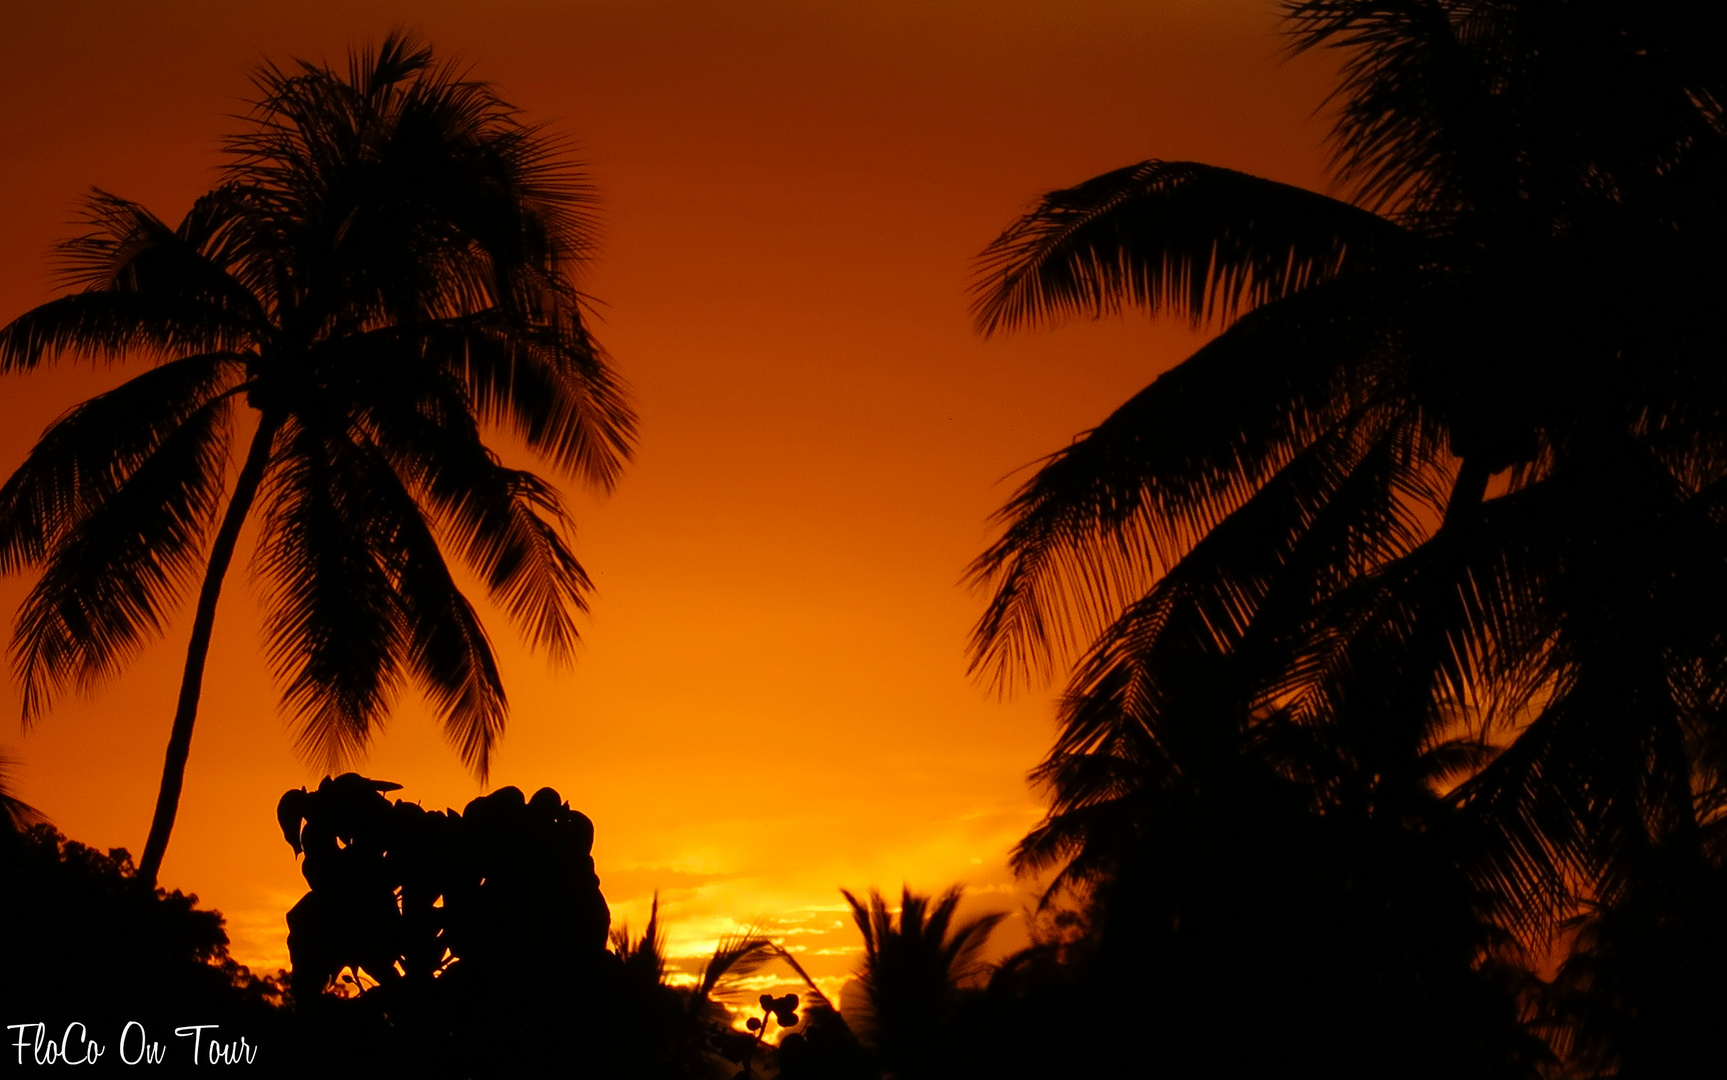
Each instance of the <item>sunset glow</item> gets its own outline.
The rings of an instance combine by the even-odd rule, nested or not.
[[[907,0],[501,0],[491,3],[105,3],[9,4],[0,17],[0,311],[7,320],[56,294],[49,246],[72,232],[75,201],[92,186],[142,201],[172,221],[210,184],[222,137],[245,107],[249,63],[331,58],[406,24],[568,140],[600,195],[605,240],[579,285],[595,300],[595,332],[630,385],[642,420],[639,455],[608,498],[567,485],[596,594],[574,669],[554,672],[483,606],[513,707],[488,786],[553,787],[596,823],[595,860],[614,923],[641,928],[657,889],[674,956],[694,968],[722,935],[754,928],[784,943],[837,1001],[859,943],[839,890],[968,887],[968,909],[1021,910],[1033,894],[1006,869],[1009,850],[1043,812],[1024,776],[1052,741],[1053,687],[1001,701],[966,674],[965,639],[984,602],[959,584],[1024,467],[1063,445],[1201,342],[1204,330],[1128,318],[982,339],[967,316],[973,258],[1035,195],[1146,157],[1199,160],[1323,189],[1321,102],[1334,73],[1325,55],[1285,61],[1274,6],[1261,0],[1012,0],[932,3]],[[278,796],[323,774],[296,756],[260,644],[258,596],[237,564],[223,599],[180,814],[161,880],[225,914],[236,960],[263,970],[287,965],[283,914],[306,889],[272,816]],[[140,849],[150,822],[191,605],[124,675],[0,743],[19,762],[16,792],[85,844]],[[428,809],[460,808],[482,791],[410,694],[357,771],[395,781]],[[70,364],[5,380],[0,466],[10,473],[48,422],[122,373]],[[997,955],[1024,941],[1017,915],[993,939]],[[0,582],[0,605],[10,616],[29,581]],[[18,688],[8,681],[0,711],[18,716]]]

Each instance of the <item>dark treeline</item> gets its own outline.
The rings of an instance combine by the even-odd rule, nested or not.
[[[219,918],[153,886],[185,758],[173,761],[143,870],[66,841],[7,799],[8,991],[57,1010],[190,1001],[271,1043],[270,1067],[289,1072],[911,1080],[940,1077],[1682,1078],[1719,1072],[1727,1034],[1727,363],[1718,322],[1727,246],[1727,10],[1661,0],[1302,0],[1284,5],[1292,48],[1334,50],[1334,198],[1194,161],[1147,160],[1047,195],[984,252],[975,308],[983,332],[1134,307],[1215,327],[1212,341],[1046,461],[1001,513],[1001,537],[972,567],[990,602],[974,636],[974,668],[1006,689],[1065,675],[1056,744],[1035,773],[1051,808],[1014,854],[1017,869],[1048,884],[1031,949],[984,965],[995,917],[958,921],[958,894],[849,897],[863,946],[858,1007],[841,1014],[772,940],[726,940],[690,986],[669,978],[658,911],[639,935],[611,925],[590,851],[593,826],[554,791],[498,790],[460,810],[426,811],[352,772],[283,797],[279,822],[311,890],[287,915],[294,971],[262,980],[228,962]],[[227,187],[175,231],[115,199],[93,203],[94,233],[69,247],[87,290],[0,330],[0,361],[19,369],[66,350],[192,352],[154,369],[155,419],[104,445],[76,410],[0,494],[0,559],[46,569],[19,622],[29,701],[110,669],[149,629],[215,520],[210,433],[241,390],[263,419],[254,443],[278,602],[276,652],[310,749],[337,760],[361,747],[402,672],[420,679],[477,768],[502,729],[502,691],[473,611],[453,588],[427,521],[441,522],[505,608],[557,653],[587,582],[562,542],[556,494],[535,476],[502,469],[477,440],[480,421],[511,421],[547,457],[605,484],[628,448],[632,424],[560,274],[581,248],[578,194],[496,98],[397,37],[341,75],[314,67],[265,79],[272,95]],[[793,996],[739,996],[740,982],[773,964],[807,989]],[[139,527],[98,530],[105,507]]]
[[[220,1038],[254,1048],[251,1070],[264,1075],[586,1076],[731,1080],[915,1080],[922,1077],[1263,1076],[1311,1066],[1337,1076],[1690,1076],[1716,1059],[1721,877],[1660,887],[1693,903],[1695,912],[1644,912],[1647,893],[1595,916],[1556,981],[1540,981],[1514,945],[1479,914],[1453,853],[1408,836],[1238,796],[1216,815],[1169,819],[1161,847],[1127,852],[1120,871],[1073,903],[1046,907],[1029,948],[990,965],[981,955],[999,914],[958,922],[959,894],[847,897],[864,949],[843,1016],[790,953],[763,936],[726,938],[690,980],[675,978],[657,908],[639,935],[611,924],[590,851],[594,828],[552,790],[503,789],[443,813],[382,794],[398,785],[348,774],[284,795],[278,819],[310,889],[286,915],[293,970],[262,978],[229,960],[220,916],[141,880],[124,852],[97,853],[38,823],[0,837],[0,918],[23,931],[8,949],[8,1022],[42,1022],[51,1042],[72,1022],[107,1049],[95,1070],[123,1068],[117,1036],[133,1021],[166,1046],[170,1065],[190,1063],[191,1043],[167,1036],[186,1022],[219,1025]],[[742,981],[772,969],[804,991],[776,997],[743,990]]]

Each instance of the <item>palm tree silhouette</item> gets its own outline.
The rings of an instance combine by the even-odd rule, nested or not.
[[[974,634],[974,666],[1007,687],[1080,658],[1062,705],[1060,738],[1037,774],[1054,789],[1050,821],[1020,849],[1021,866],[1068,862],[1073,877],[1104,875],[1142,823],[1140,794],[1229,769],[1245,752],[1304,782],[1311,800],[1394,821],[1439,790],[1496,830],[1472,870],[1499,894],[1503,916],[1532,937],[1550,929],[1573,881],[1613,894],[1638,847],[1698,819],[1692,776],[1722,752],[1722,497],[1727,494],[1727,386],[1706,298],[1721,290],[1719,191],[1727,177],[1727,77],[1700,43],[1721,29],[1722,15],[1669,5],[1538,4],[1513,0],[1303,0],[1285,6],[1296,49],[1343,49],[1333,142],[1342,200],[1197,162],[1146,161],[1049,195],[984,252],[977,315],[983,332],[1134,305],[1226,329],[1044,465],[1001,512],[1003,535],[971,568],[993,597]]]
[[[570,549],[571,524],[555,487],[531,472],[505,467],[483,442],[482,424],[504,425],[559,469],[607,489],[630,454],[635,419],[599,348],[586,332],[571,275],[592,246],[587,187],[554,138],[522,121],[488,84],[467,79],[410,37],[394,33],[378,47],[353,54],[344,73],[308,63],[256,72],[259,100],[240,133],[228,139],[221,181],[172,228],[138,204],[98,191],[86,203],[89,231],[60,249],[72,293],[25,314],[0,331],[0,370],[26,372],[61,356],[148,358],[151,369],[71,410],[50,428],[0,493],[0,570],[43,569],[18,614],[13,645],[27,724],[69,686],[86,689],[116,671],[154,635],[204,564],[160,794],[138,874],[153,883],[174,823],[220,588],[248,515],[261,509],[256,569],[267,585],[269,651],[306,754],[332,765],[361,752],[405,679],[428,695],[463,760],[483,778],[506,717],[506,699],[484,626],[453,580],[445,552],[455,552],[532,641],[558,663],[569,661],[590,581]],[[256,416],[242,464],[219,514],[240,401]]]
[[[1719,915],[1727,901],[1727,872],[1720,855],[1722,827],[1718,819],[1707,831],[1703,854],[1694,843],[1667,843],[1640,853],[1636,876],[1608,905],[1599,906],[1578,920],[1576,942],[1548,990],[1544,1020],[1573,1071],[1567,1075],[1633,1077],[1706,1075],[1720,1059],[1727,994],[1719,976],[1727,957],[1727,929]]]
[[[14,795],[11,780],[12,767],[17,763],[8,756],[0,755],[0,833],[20,833],[33,825],[45,822],[47,818],[41,812]]]
[[[723,936],[690,984],[674,984],[668,977],[665,930],[660,920],[657,891],[645,929],[636,937],[624,925],[611,933],[612,952],[618,960],[627,1021],[635,1023],[630,1035],[641,1052],[630,1075],[692,1077],[720,1075],[755,1076],[751,1061],[762,1048],[763,1026],[757,1023],[748,1035],[732,1026],[733,1011],[748,1013],[752,978],[773,959],[783,961],[807,987],[811,1005],[822,1010],[823,1022],[844,1025],[795,956],[766,938],[747,932]],[[786,1011],[796,1007],[780,1000],[775,1011],[783,1027],[791,1028],[798,1021]]]
[[[995,912],[955,924],[954,918],[962,893],[957,886],[935,897],[923,896],[903,888],[897,921],[881,893],[871,890],[867,903],[842,889],[864,941],[864,953],[858,979],[863,991],[863,1011],[859,1026],[876,1051],[889,1075],[906,1080],[918,1077],[954,1075],[953,1047],[947,1041],[961,987],[984,972],[979,953],[1003,915]]]

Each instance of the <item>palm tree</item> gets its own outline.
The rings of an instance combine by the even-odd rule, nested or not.
[[[618,960],[621,1016],[625,1039],[636,1043],[631,1075],[679,1077],[733,1076],[734,1067],[743,1066],[737,1076],[753,1075],[751,1060],[762,1048],[763,1025],[756,1023],[748,1035],[732,1026],[733,1011],[748,1013],[749,980],[771,960],[783,960],[808,987],[811,1004],[823,1010],[823,1022],[843,1024],[793,955],[766,938],[748,932],[723,936],[690,984],[675,985],[669,980],[664,925],[660,922],[657,891],[642,935],[632,936],[626,924],[611,933],[612,952]],[[792,1027],[786,1001],[776,1000],[775,1011],[784,1027]]]
[[[42,569],[17,618],[12,650],[29,724],[69,685],[85,690],[116,671],[162,629],[171,608],[203,570],[158,801],[139,874],[153,883],[174,822],[220,590],[247,517],[260,510],[255,568],[267,585],[268,648],[305,755],[333,764],[361,753],[408,678],[431,700],[462,759],[483,778],[505,722],[506,698],[484,626],[452,577],[445,553],[456,553],[531,640],[559,663],[569,661],[590,581],[570,549],[571,524],[555,487],[534,473],[505,467],[483,441],[483,425],[503,425],[563,472],[608,489],[631,452],[634,414],[586,327],[571,275],[592,248],[587,187],[554,138],[527,123],[485,83],[470,80],[405,35],[351,56],[345,73],[305,62],[255,73],[259,98],[242,131],[228,139],[221,181],[172,228],[140,205],[98,190],[85,205],[89,231],[60,248],[71,293],[24,314],[0,331],[0,370],[27,372],[62,356],[146,359],[150,369],[66,413],[0,490],[0,570]],[[231,445],[243,436],[247,445],[225,501]]]
[[[10,779],[11,769],[17,763],[8,756],[0,755],[0,834],[21,833],[32,826],[46,821],[45,815],[13,794]]]
[[[864,941],[864,954],[858,977],[865,1001],[861,1027],[890,1075],[901,1079],[955,1074],[950,1034],[960,990],[983,973],[979,953],[1003,915],[995,912],[955,924],[954,918],[962,893],[956,886],[935,897],[921,896],[903,888],[897,921],[880,892],[872,890],[866,903],[842,889]]]
[[[1048,195],[984,252],[977,316],[985,333],[1056,317],[1113,312],[1126,305],[1225,326],[1217,337],[1044,464],[1001,513],[1004,532],[971,571],[994,594],[974,636],[974,665],[1009,687],[1079,659],[1061,709],[1061,736],[1037,775],[1054,790],[1049,820],[1019,849],[1020,866],[1066,865],[1068,881],[1106,878],[1145,826],[1146,796],[1227,775],[1244,754],[1299,782],[1310,809],[1419,821],[1433,795],[1492,826],[1497,841],[1477,846],[1472,872],[1497,895],[1497,914],[1533,939],[1550,930],[1572,880],[1610,896],[1640,847],[1695,822],[1714,798],[1693,792],[1726,750],[1721,502],[1727,490],[1727,386],[1706,298],[1721,291],[1719,191],[1727,177],[1727,76],[1707,50],[1724,16],[1677,5],[1519,0],[1300,0],[1284,6],[1297,49],[1343,50],[1333,141],[1340,199],[1197,162],[1146,161]]]
[[[1719,976],[1727,957],[1727,928],[1719,915],[1727,901],[1727,869],[1721,858],[1722,823],[1716,820],[1701,844],[1667,844],[1642,852],[1636,876],[1611,905],[1598,907],[1577,921],[1575,943],[1548,990],[1544,1020],[1573,1070],[1569,1075],[1626,1078],[1707,1075],[1721,1059],[1727,1009],[1727,990]]]

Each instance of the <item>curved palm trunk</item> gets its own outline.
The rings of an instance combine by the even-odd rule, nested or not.
[[[242,525],[255,498],[270,457],[270,448],[282,420],[266,414],[260,421],[211,550],[196,609],[183,677],[164,765],[163,776],[151,827],[138,870],[138,878],[153,888],[175,822],[181,790],[222,581],[231,562]]]
[[[1482,455],[1477,454],[1463,458],[1444,512],[1443,525],[1454,527],[1468,522],[1485,499],[1486,488],[1491,475]]]

